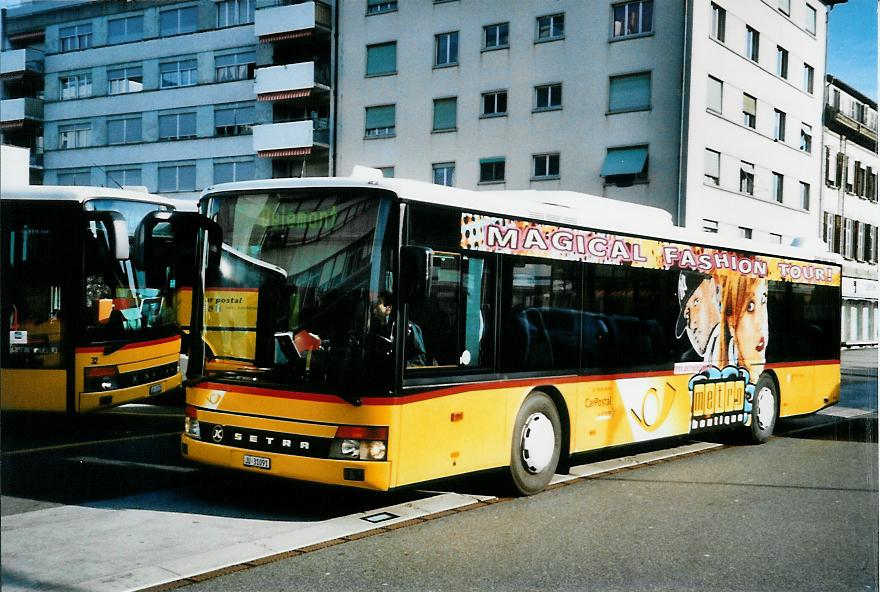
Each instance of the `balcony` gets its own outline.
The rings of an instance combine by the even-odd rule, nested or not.
[[[255,91],[259,100],[264,101],[287,100],[310,95],[314,89],[319,88],[325,91],[329,85],[329,67],[313,62],[300,63],[260,68],[256,70]]]
[[[24,76],[26,72],[34,74],[42,74],[44,70],[43,53],[33,49],[17,49],[15,50],[8,50],[0,52],[0,79],[18,78]]]
[[[3,99],[0,103],[0,128],[5,129],[20,127],[24,126],[26,120],[37,121],[42,121],[43,117],[43,101],[39,99],[27,97],[27,98]]]
[[[842,134],[863,147],[873,151],[877,149],[877,130],[866,124],[861,122],[831,105],[826,105],[825,112],[825,125],[834,132]]]
[[[256,10],[254,28],[256,36],[263,42],[272,42],[309,36],[319,27],[329,31],[331,24],[331,10],[329,6],[320,2],[303,2],[295,4],[285,4],[263,8]]]
[[[316,148],[327,148],[329,141],[329,128],[325,120],[319,120],[315,122],[310,120],[259,125],[253,126],[253,146],[259,157],[267,158],[274,158],[309,155]]]

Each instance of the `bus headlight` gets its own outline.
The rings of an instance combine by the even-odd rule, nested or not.
[[[200,439],[200,426],[199,421],[196,417],[196,408],[190,405],[187,405],[185,411],[185,418],[184,433],[195,439]]]
[[[329,456],[336,459],[379,461],[386,460],[387,450],[388,428],[384,426],[343,426],[338,428],[334,439],[331,444]]]
[[[92,366],[84,368],[84,390],[88,392],[98,392],[111,390],[119,388],[118,379],[119,374],[117,366],[111,365],[109,366]]]

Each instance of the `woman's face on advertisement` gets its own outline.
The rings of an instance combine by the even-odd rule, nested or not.
[[[735,331],[740,354],[746,359],[765,359],[767,343],[769,338],[767,304],[767,284],[765,280],[758,281],[749,293],[740,312],[739,321]]]

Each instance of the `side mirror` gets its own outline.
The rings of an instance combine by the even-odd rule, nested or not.
[[[417,302],[426,300],[431,293],[432,279],[433,250],[425,247],[411,246],[403,246],[400,252],[400,274],[399,291],[401,302]]]
[[[109,248],[113,256],[117,260],[126,260],[130,258],[130,250],[128,236],[128,226],[126,220],[123,215],[115,211],[90,211],[86,213],[86,220],[102,223],[106,227],[109,244]]]

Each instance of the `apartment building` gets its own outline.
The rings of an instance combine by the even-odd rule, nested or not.
[[[654,0],[542,0],[515,4],[458,0],[350,0],[340,5],[337,168],[345,172],[355,164],[368,164],[394,175],[472,188],[569,189],[665,208],[682,225],[733,236],[785,243],[802,236],[812,236],[819,223],[818,195],[821,187],[820,136],[825,59],[826,3],[815,0],[780,0],[659,2]]]
[[[30,147],[35,156],[41,156],[42,181],[48,184],[145,186],[148,190],[190,199],[212,183],[278,176],[330,174],[330,125],[332,101],[332,5],[319,2],[287,2],[271,0],[157,1],[36,2],[5,10],[2,66],[4,93],[1,118],[4,143]]]
[[[880,222],[877,177],[880,166],[877,151],[877,103],[848,84],[829,75],[826,80],[823,140],[824,159],[823,163],[824,179],[821,198],[822,219],[821,236],[831,251],[840,254],[844,261],[842,342],[847,345],[878,344],[877,314],[878,308],[878,226]]]

